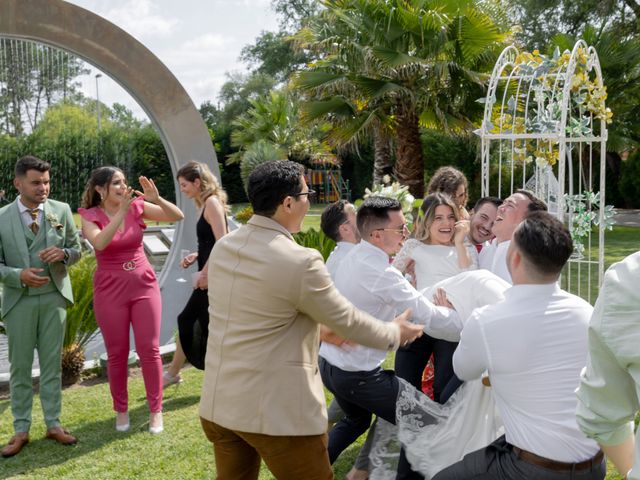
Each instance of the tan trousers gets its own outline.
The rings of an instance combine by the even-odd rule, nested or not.
[[[213,443],[218,480],[258,480],[261,458],[277,480],[330,480],[334,478],[327,451],[327,435],[301,436],[274,436],[229,430],[201,417],[202,427],[209,441]]]

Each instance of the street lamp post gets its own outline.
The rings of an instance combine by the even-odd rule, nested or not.
[[[102,77],[102,73],[98,73],[95,75],[96,83],[96,94],[97,116],[97,127],[99,131],[101,128],[101,114],[100,110],[99,89],[99,84],[98,79]]]

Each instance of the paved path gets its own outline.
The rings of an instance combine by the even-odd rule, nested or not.
[[[616,214],[614,220],[616,225],[625,226],[640,227],[640,209],[616,209]]]

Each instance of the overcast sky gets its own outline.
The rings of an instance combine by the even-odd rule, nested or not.
[[[246,71],[246,67],[238,59],[242,47],[253,42],[262,30],[277,30],[276,14],[270,8],[270,0],[68,0],[72,3],[98,14],[128,32],[153,52],[173,73],[182,84],[197,108],[206,100],[216,101],[219,89],[225,80],[225,71]],[[146,118],[142,110],[126,92],[105,75],[99,81],[99,99],[110,106],[115,102],[124,104],[139,117]],[[84,94],[95,99],[96,89],[95,71],[82,80]]]

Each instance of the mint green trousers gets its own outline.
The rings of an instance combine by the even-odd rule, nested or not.
[[[35,350],[37,350],[40,368],[40,392],[41,404],[47,429],[60,426],[61,400],[61,353],[64,334],[64,324],[66,317],[66,300],[57,292],[31,296],[23,296],[4,318],[9,346],[11,403],[13,422],[15,432],[28,432],[31,425],[31,414],[33,399],[32,368]]]

